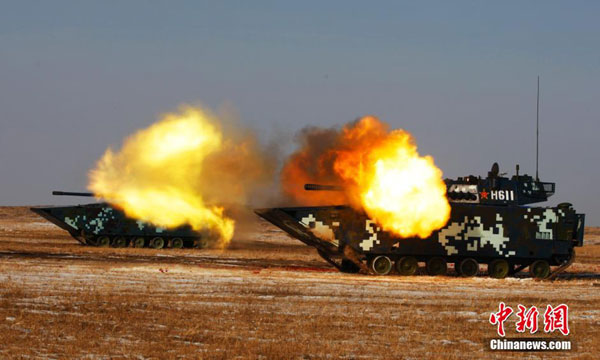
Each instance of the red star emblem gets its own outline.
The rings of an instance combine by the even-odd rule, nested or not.
[[[488,199],[488,192],[484,190],[481,193],[480,191],[481,199]]]

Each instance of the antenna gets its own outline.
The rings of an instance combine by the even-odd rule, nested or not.
[[[536,181],[539,181],[538,167],[539,161],[539,110],[540,88],[540,78],[538,74],[537,81],[537,96],[536,117]]]

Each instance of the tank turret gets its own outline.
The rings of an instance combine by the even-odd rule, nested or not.
[[[486,178],[471,175],[454,179],[445,179],[447,190],[447,197],[450,202],[478,204],[501,205],[523,205],[547,201],[549,197],[553,195],[555,191],[555,183],[549,182],[542,182],[528,175],[518,175],[518,169],[516,174],[510,178],[504,176],[500,173],[498,164],[494,163]],[[308,191],[342,191],[343,187],[338,185],[310,184],[305,184],[304,189]]]
[[[464,177],[460,177],[456,180],[450,179],[445,180],[447,187],[447,197],[450,202],[457,202],[477,204],[504,205],[523,205],[547,201],[549,197],[553,195],[555,191],[555,183],[549,182],[542,182],[528,175],[519,175],[517,170],[516,174],[510,178],[506,177],[499,173],[499,166],[495,162],[491,170],[486,178],[483,178],[471,175]]]

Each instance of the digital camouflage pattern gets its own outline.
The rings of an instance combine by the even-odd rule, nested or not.
[[[562,265],[572,260],[575,246],[582,246],[585,215],[576,213],[570,204],[564,203],[556,207],[529,207],[524,204],[544,201],[555,192],[555,184],[539,182],[526,175],[516,175],[510,178],[499,176],[496,163],[486,179],[473,176],[446,181],[448,198],[451,205],[451,216],[446,226],[434,232],[427,238],[400,238],[384,230],[363,213],[346,206],[307,207],[260,209],[257,214],[284,230],[292,236],[317,249],[324,258],[342,270],[348,270],[346,265],[354,263],[353,271],[365,267],[363,261],[371,264],[377,257],[385,257],[384,261],[398,261],[403,258],[411,257],[420,262],[427,262],[435,258],[440,263],[452,262],[458,264],[469,258],[478,263],[489,264],[502,258],[513,271],[536,263],[542,267]],[[306,188],[319,188],[312,185]]]
[[[206,247],[209,237],[209,233],[203,234],[195,233],[188,225],[172,229],[162,228],[146,222],[128,217],[120,210],[106,203],[93,204],[59,207],[42,207],[32,208],[33,211],[70,233],[76,239],[85,245],[111,245],[119,247],[131,245],[142,247],[148,246],[158,248],[171,246],[176,247]]]

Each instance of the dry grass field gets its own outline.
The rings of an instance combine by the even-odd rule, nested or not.
[[[248,231],[238,235],[228,250],[168,250],[95,248],[81,246],[67,234],[22,207],[0,207],[0,358],[176,359],[180,358],[255,359],[380,358],[432,358],[449,359],[509,357],[524,358],[571,357],[585,359],[597,358],[600,351],[600,228],[588,229],[585,246],[578,249],[576,263],[554,281],[534,281],[526,276],[497,280],[482,276],[474,278],[415,276],[411,277],[351,275],[337,272],[320,259],[314,250],[296,241],[257,217]],[[486,340],[496,336],[495,329],[488,321],[490,312],[497,311],[500,300],[515,308],[519,303],[544,309],[547,304],[568,303],[571,335],[552,334],[553,338],[571,339],[575,348],[567,352],[490,352]],[[517,337],[514,316],[507,323],[507,337]]]

